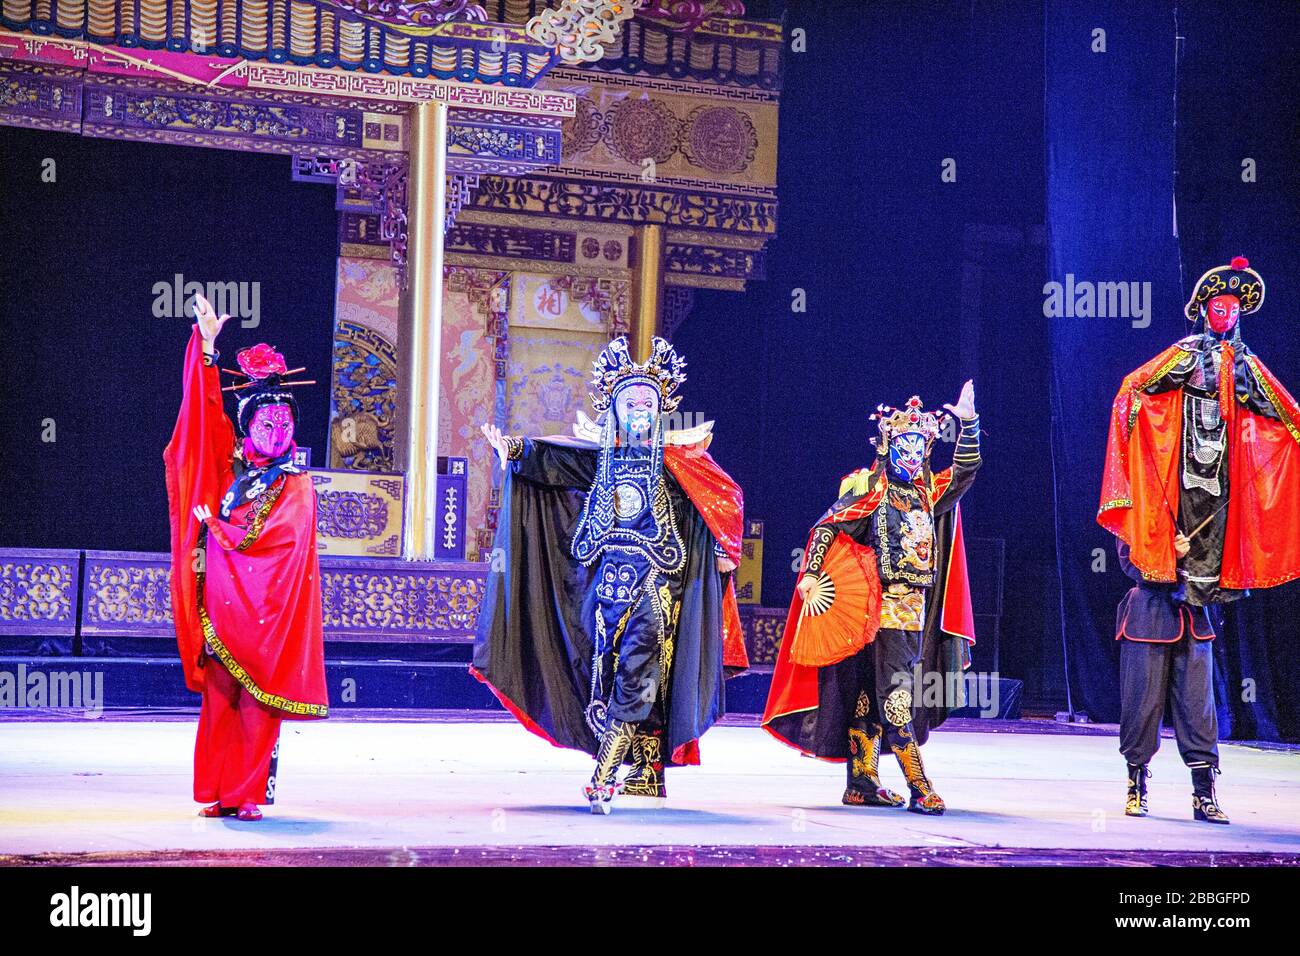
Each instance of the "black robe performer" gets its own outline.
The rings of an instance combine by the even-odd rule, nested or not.
[[[615,794],[661,803],[666,796],[662,765],[699,763],[698,739],[725,711],[725,672],[747,666],[731,572],[740,559],[743,502],[740,490],[706,452],[711,424],[679,432],[665,431],[659,411],[673,412],[684,363],[661,338],[647,364],[632,363],[624,339],[617,339],[597,361],[594,404],[602,414],[598,423],[581,416],[573,438],[519,439],[484,428],[506,463],[496,541],[471,669],[525,727],[556,745],[597,756],[596,774],[585,792],[594,812],[608,813]],[[619,786],[614,775],[626,758],[632,762],[632,773]],[[644,398],[644,428],[638,429],[638,409],[621,403]]]

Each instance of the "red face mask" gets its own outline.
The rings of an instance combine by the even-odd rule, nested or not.
[[[1227,334],[1235,327],[1239,319],[1240,311],[1240,301],[1235,295],[1224,294],[1210,298],[1206,305],[1206,320],[1211,329],[1221,335]]]

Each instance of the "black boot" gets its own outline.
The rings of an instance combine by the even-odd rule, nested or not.
[[[920,750],[909,723],[906,727],[902,728],[896,736],[900,738],[897,743],[891,739],[890,746],[897,759],[909,786],[911,796],[908,805],[908,811],[931,815],[942,815],[946,809],[946,804],[934,789],[932,784],[925,773]]]
[[[1128,787],[1125,814],[1134,817],[1145,817],[1148,813],[1147,786],[1147,779],[1151,776],[1147,764],[1136,765],[1128,764]]]
[[[636,732],[631,743],[632,770],[618,788],[619,795],[626,798],[633,798],[643,807],[662,807],[667,798],[665,771],[662,755],[662,730]]]
[[[879,762],[882,740],[881,725],[855,719],[848,728],[849,742],[849,754],[847,762],[847,786],[842,798],[842,803],[851,806],[876,806],[901,807],[906,802],[902,796],[887,789],[882,785],[879,775]]]
[[[596,758],[596,767],[590,782],[583,790],[593,813],[605,815],[610,813],[617,786],[617,773],[631,745],[635,729],[634,724],[612,719],[602,735]]]
[[[1215,793],[1214,778],[1219,772],[1217,767],[1205,765],[1191,768],[1194,789],[1193,796],[1193,814],[1196,821],[1225,825],[1230,824],[1230,820],[1218,806]]]

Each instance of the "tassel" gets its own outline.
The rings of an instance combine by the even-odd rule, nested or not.
[[[1231,343],[1225,343],[1222,349],[1218,373],[1219,377],[1219,402],[1221,415],[1225,421],[1230,421],[1233,409],[1235,386],[1235,350]]]

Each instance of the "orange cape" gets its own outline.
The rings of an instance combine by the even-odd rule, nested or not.
[[[1258,358],[1250,353],[1243,359],[1282,420],[1267,418],[1248,410],[1232,395],[1234,351],[1230,345],[1224,347],[1220,376],[1220,410],[1227,424],[1229,496],[1221,578],[1223,587],[1233,589],[1268,588],[1300,577],[1300,406]],[[1187,352],[1175,344],[1126,377],[1113,404],[1097,522],[1130,546],[1130,559],[1148,581],[1171,583],[1178,579],[1173,543],[1176,531],[1175,520],[1179,506],[1183,397],[1181,388],[1155,394],[1143,393],[1183,359]]]

